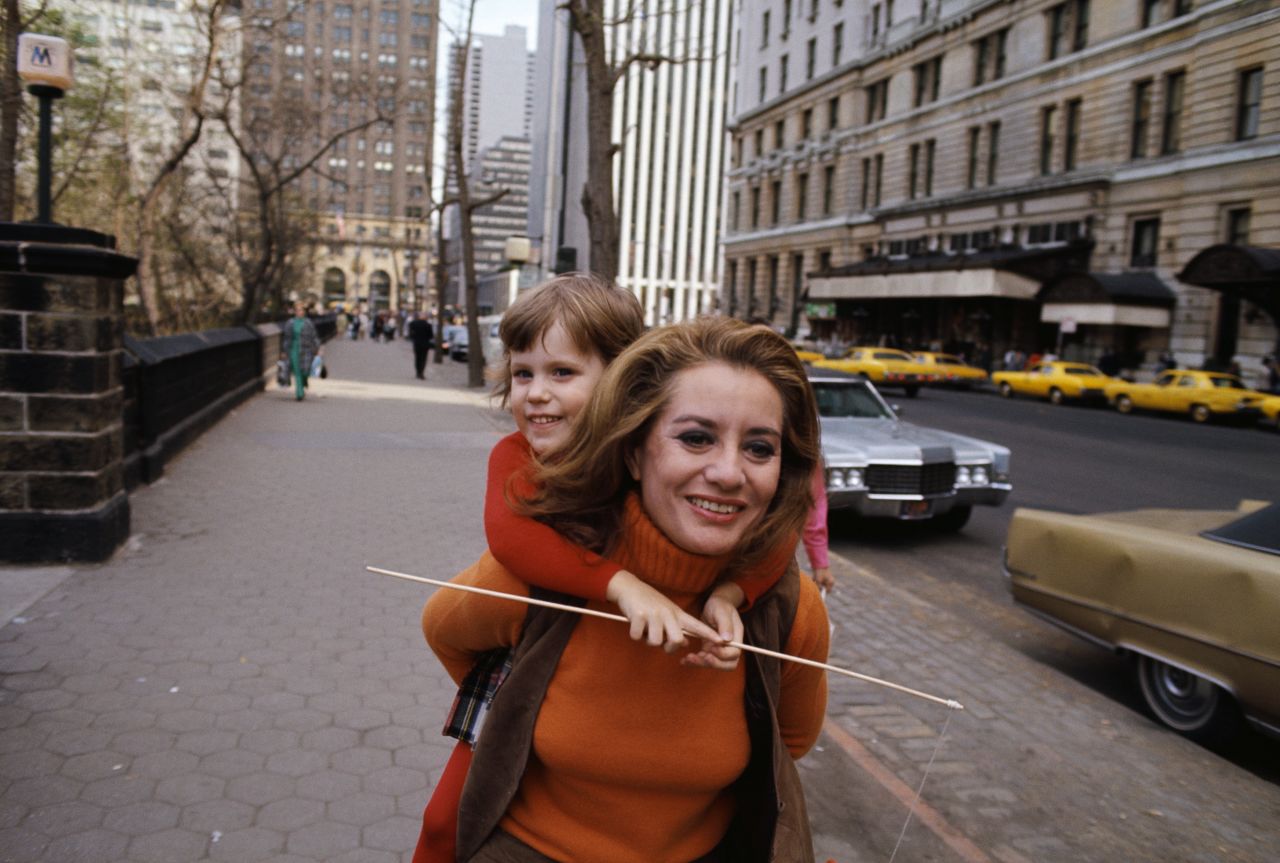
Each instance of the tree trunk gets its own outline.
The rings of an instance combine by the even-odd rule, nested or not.
[[[21,26],[19,0],[3,0],[2,13],[3,19],[0,23],[0,37],[3,41],[3,68],[0,72],[0,221],[13,221],[15,214],[16,190],[16,161],[18,130],[18,120],[22,105],[21,83],[17,73],[17,42]]]
[[[590,241],[590,270],[611,281],[618,277],[620,231],[613,195],[613,162],[615,151],[612,135],[613,97],[616,75],[608,58],[602,0],[575,0],[569,4],[571,27],[581,39],[586,68],[587,110],[587,180],[583,188],[581,201],[587,222]]]

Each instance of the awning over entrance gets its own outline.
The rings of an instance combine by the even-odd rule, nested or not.
[[[1219,310],[1215,357],[1224,361],[1230,360],[1237,349],[1239,302],[1244,299],[1264,310],[1271,318],[1277,329],[1277,351],[1280,351],[1280,249],[1230,244],[1218,244],[1207,248],[1195,255],[1177,277],[1181,282],[1221,292],[1223,307]]]
[[[1039,288],[1039,283],[1017,274],[990,269],[967,269],[946,271],[860,275],[811,276],[808,293],[810,301],[842,299],[931,298],[956,297],[1004,297],[1028,300],[1034,299]]]
[[[1114,273],[1074,273],[1065,275],[1044,286],[1037,297],[1041,304],[1041,321],[1051,323],[1070,321],[1080,324],[1169,328],[1176,296],[1154,272]]]

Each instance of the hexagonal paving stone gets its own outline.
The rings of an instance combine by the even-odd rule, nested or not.
[[[26,726],[17,728],[7,729],[0,736],[0,754],[19,753],[35,750],[40,748],[45,740],[54,729],[35,726]],[[0,775],[3,775],[3,768],[0,766]]]
[[[171,829],[134,838],[128,846],[129,859],[141,863],[175,863],[175,861],[196,860],[203,858],[210,839],[208,835],[180,829]]]
[[[221,778],[205,774],[191,773],[165,779],[157,785],[155,794],[157,799],[180,806],[184,806],[220,797],[227,783]]]
[[[365,776],[363,783],[364,790],[394,795],[408,792],[413,790],[427,787],[427,776],[420,771],[393,766],[376,771]]]
[[[18,780],[13,782],[6,791],[6,795],[22,801],[32,808],[66,802],[76,799],[82,787],[80,783],[62,776],[50,775]]]
[[[253,699],[252,706],[257,709],[272,712],[281,712],[300,709],[305,705],[305,698],[301,695],[295,693],[275,691],[267,694],[257,696]]]
[[[198,758],[193,754],[170,749],[139,755],[134,761],[130,769],[131,773],[141,776],[158,779],[185,774],[194,770],[199,762]]]
[[[22,693],[13,702],[15,706],[27,710],[38,712],[55,710],[69,707],[78,700],[76,694],[56,689],[44,689],[35,691]]]
[[[364,744],[373,747],[394,750],[423,742],[420,729],[395,726],[385,726],[368,732],[364,738]]]
[[[326,859],[341,852],[354,850],[360,847],[360,831],[358,827],[330,822],[325,822],[305,827],[289,834],[286,843],[286,851],[305,857],[312,857],[318,859]]]
[[[385,750],[362,747],[354,747],[333,753],[331,760],[333,768],[346,772],[363,775],[388,767],[391,763],[391,754]]]
[[[360,700],[355,694],[335,692],[330,684],[322,693],[307,698],[307,706],[313,709],[336,714],[345,711],[358,710],[361,706]]]
[[[125,835],[105,829],[100,828],[52,839],[46,848],[45,859],[62,863],[74,863],[79,860],[88,863],[100,863],[100,861],[122,859],[127,847],[128,839]]]
[[[244,803],[220,798],[191,805],[183,808],[180,817],[181,828],[194,832],[211,834],[215,831],[227,833],[249,827],[253,823],[254,808]]]
[[[340,727],[346,727],[361,731],[366,731],[387,725],[390,721],[390,716],[388,712],[364,708],[339,712],[334,715],[334,724]]]
[[[180,735],[174,744],[174,748],[202,756],[234,748],[237,743],[239,735],[234,732],[210,729],[206,730],[188,732]]]
[[[265,757],[259,754],[237,749],[230,749],[209,754],[201,759],[199,769],[203,772],[229,779],[233,777],[245,775],[262,769],[265,762]]]
[[[77,728],[63,731],[53,732],[45,742],[44,747],[51,752],[65,756],[75,756],[103,749],[111,739],[111,733],[85,728]]]
[[[298,746],[299,735],[293,732],[276,729],[266,729],[243,733],[240,738],[239,748],[268,755],[293,749]]]
[[[179,733],[211,729],[218,715],[211,712],[191,708],[164,712],[157,717],[156,724],[159,728]]]
[[[0,798],[0,830],[8,829],[16,826],[25,818],[29,811],[27,806],[15,800]]]
[[[259,806],[294,795],[295,779],[275,773],[256,772],[230,780],[227,787],[227,795],[233,799]]]
[[[89,783],[80,793],[79,799],[104,806],[119,806],[152,798],[156,782],[152,780],[122,773],[111,777]]]
[[[362,832],[362,845],[366,848],[379,849],[394,852],[403,852],[414,848],[421,830],[421,821],[401,816],[392,816],[366,827]]]
[[[324,712],[305,708],[279,713],[274,722],[276,728],[299,732],[307,732],[324,728],[332,724],[332,716]]]
[[[28,750],[10,753],[0,756],[0,775],[8,779],[33,778],[56,772],[63,762],[62,758],[39,749],[28,749]]]
[[[73,834],[99,827],[103,824],[104,811],[101,807],[80,801],[70,802],[41,807],[31,812],[22,826],[38,831],[51,838]]]
[[[322,820],[325,812],[324,804],[319,801],[290,797],[267,804],[259,812],[255,823],[261,826],[286,832],[291,832]]]
[[[4,848],[5,860],[14,863],[23,863],[40,860],[45,849],[48,845],[49,839],[39,832],[22,828],[0,829],[0,848]]]
[[[222,713],[248,709],[252,703],[252,698],[245,694],[230,692],[219,692],[217,693],[198,697],[194,704],[195,709],[216,713]]]
[[[60,773],[70,778],[88,782],[112,776],[128,768],[132,760],[130,756],[108,750],[102,750],[68,758],[60,768]]]
[[[277,773],[297,778],[324,768],[328,760],[325,753],[314,751],[295,749],[271,755],[267,760],[267,770]]]
[[[324,801],[333,801],[358,792],[361,781],[355,775],[334,770],[322,770],[298,779],[297,786],[299,796]]]
[[[256,863],[256,861],[279,861],[279,851],[284,847],[285,839],[284,834],[258,827],[250,827],[222,833],[218,842],[209,844],[209,854],[213,859],[231,861],[231,863]]]
[[[369,825],[395,814],[396,802],[391,795],[367,792],[360,792],[344,796],[330,803],[328,807],[328,817],[332,820],[362,826]]]
[[[326,863],[397,863],[402,858],[396,853],[372,850],[366,847],[346,852],[327,859]]]
[[[312,732],[305,733],[301,739],[302,745],[308,749],[326,752],[336,752],[354,747],[359,743],[360,734],[352,729],[338,728],[323,728]]]
[[[268,712],[252,709],[246,709],[218,715],[215,726],[221,729],[244,732],[267,729],[273,725],[273,716]]]
[[[168,732],[147,729],[120,733],[111,739],[110,748],[134,756],[140,756],[160,751],[169,750],[177,736]]]
[[[178,823],[180,807],[156,801],[145,801],[111,809],[107,812],[104,821],[104,826],[108,829],[131,835],[141,835],[175,827]]]
[[[149,728],[156,723],[156,715],[150,712],[130,709],[113,711],[99,714],[91,723],[91,727],[115,733]]]
[[[97,693],[110,692],[118,689],[122,681],[118,678],[98,673],[80,674],[69,676],[61,681],[60,688],[66,691],[77,693]]]

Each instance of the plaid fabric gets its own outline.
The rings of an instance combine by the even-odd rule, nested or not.
[[[486,715],[499,688],[508,675],[512,667],[513,652],[505,647],[486,652],[480,656],[460,686],[442,733],[446,736],[454,737],[475,747]]]

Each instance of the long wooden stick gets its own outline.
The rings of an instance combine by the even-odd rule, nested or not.
[[[399,572],[366,565],[366,571],[411,581],[564,611],[603,619],[628,623],[628,619],[622,615],[522,596]],[[762,648],[736,641],[727,641],[727,645],[742,650],[827,671],[885,687],[943,705],[953,710],[964,710],[963,705],[957,701],[936,696],[878,678],[856,672],[836,666]]]

